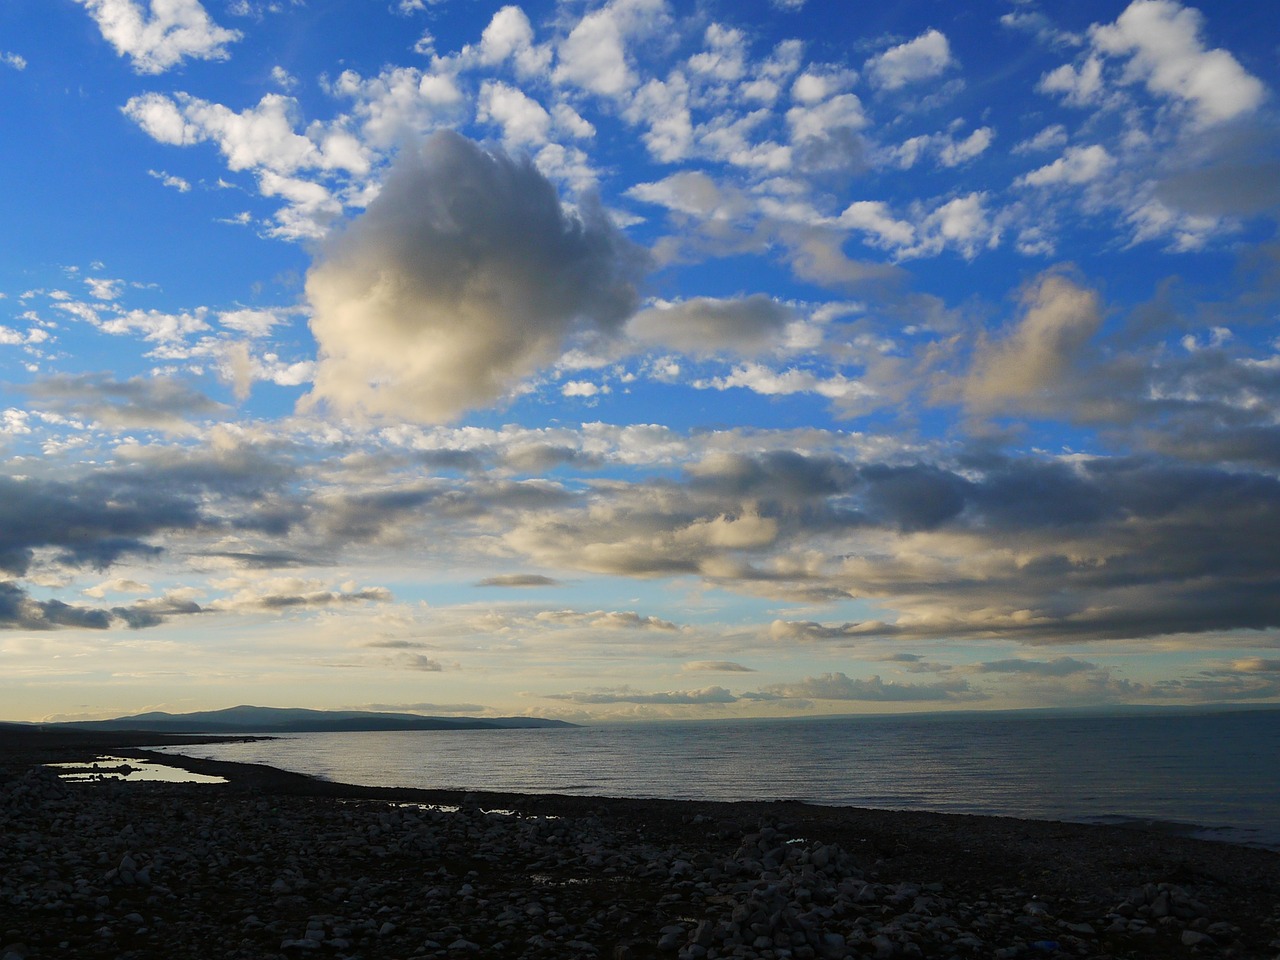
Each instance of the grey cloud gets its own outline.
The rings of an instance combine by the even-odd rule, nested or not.
[[[529,574],[511,574],[488,577],[478,581],[477,586],[488,587],[514,587],[519,588],[553,586],[557,586],[560,582],[552,578],[541,575]]]
[[[1001,458],[990,463],[981,481],[968,483],[955,479],[965,495],[974,523],[1014,530],[1096,523],[1108,517],[1118,517],[1124,505],[1115,501],[1110,491],[1089,475],[1089,468],[1078,469],[1066,463]]]
[[[311,523],[326,535],[344,541],[375,542],[384,539],[404,539],[410,525],[416,523],[455,523],[488,518],[507,512],[518,513],[546,510],[564,506],[577,500],[576,495],[552,483],[477,480],[465,485],[436,480],[428,482],[413,482],[380,490],[350,494],[341,493],[314,499],[311,504]]]
[[[1213,168],[1184,171],[1170,176],[1157,184],[1156,196],[1171,206],[1196,215],[1245,216],[1274,211],[1280,204],[1280,161],[1263,161],[1254,164],[1222,165]]]
[[[561,445],[537,443],[520,445],[507,451],[503,459],[504,465],[512,469],[527,472],[546,472],[561,466],[573,465],[586,466],[598,466],[598,459],[573,448]]]
[[[1280,673],[1280,659],[1269,659],[1253,657],[1234,661],[1231,666],[1234,671],[1246,673]]]
[[[795,621],[773,620],[768,631],[774,641],[795,642],[819,642],[835,640],[847,640],[864,637],[869,633],[881,636],[885,625],[877,623],[866,624],[858,623],[847,623],[835,625],[826,625],[813,621]]]
[[[202,608],[192,601],[182,601],[169,598],[162,598],[155,601],[143,601],[128,607],[114,607],[111,612],[114,616],[120,619],[131,629],[142,629],[157,626],[164,623],[170,616],[202,613]]]
[[[563,208],[552,184],[530,163],[487,151],[451,131],[433,133],[419,149],[404,149],[378,195],[363,215],[328,243],[307,277],[307,294],[313,308],[312,329],[321,350],[314,389],[306,404],[323,404],[340,413],[438,423],[501,399],[513,386],[554,359],[575,329],[614,333],[637,306],[636,283],[645,265],[643,254],[614,228],[597,204],[587,199],[572,214]]]
[[[872,701],[879,702],[964,701],[987,699],[987,695],[972,689],[965,680],[948,681],[930,684],[917,684],[885,682],[877,674],[865,680],[851,678],[840,671],[807,678],[798,682],[767,686],[764,691],[786,699],[797,698],[820,700]]]
[[[717,704],[735,703],[738,699],[728,690],[722,687],[717,686],[693,691],[674,691],[648,694],[628,691],[612,692],[585,692],[545,695],[547,699],[561,700],[581,704],[611,704],[622,703],[676,705]]]
[[[222,559],[240,568],[249,569],[279,569],[330,565],[333,561],[319,559],[287,551],[206,551],[198,556]]]
[[[19,585],[11,581],[0,581],[0,629],[47,630],[62,628],[76,628],[102,630],[109,628],[118,620],[131,629],[142,629],[160,625],[171,615],[198,613],[201,608],[194,603],[163,598],[152,601],[143,601],[128,607],[116,607],[109,610],[90,607],[74,606],[56,599],[42,601],[34,599]]]
[[[404,654],[397,659],[397,665],[405,669],[422,672],[442,672],[444,668],[441,663],[424,655],[414,655]]]
[[[444,704],[424,702],[414,703],[376,703],[366,704],[356,708],[363,711],[386,712],[403,712],[427,714],[458,714],[469,715],[490,713],[492,709],[484,705],[464,703]]]
[[[754,456],[739,454],[715,454],[690,467],[694,487],[734,496],[777,499],[790,501],[809,500],[837,495],[853,488],[858,478],[858,469],[845,460],[832,456],[815,456],[789,450],[772,450]]]
[[[985,662],[977,665],[976,670],[982,673],[1002,673],[1019,674],[1049,677],[1062,677],[1098,669],[1096,664],[1067,657],[1060,657],[1047,661],[1025,660],[1016,658]]]
[[[276,450],[262,449],[219,436],[212,444],[196,449],[167,446],[122,445],[114,451],[119,467],[107,474],[115,484],[132,485],[134,489],[176,491],[191,495],[215,495],[259,502],[266,508],[271,495],[297,476],[297,469]],[[280,503],[279,508],[295,517],[300,516],[296,509]]]
[[[1175,159],[1176,169],[1155,181],[1155,196],[1166,205],[1193,215],[1246,217],[1275,212],[1280,206],[1280,162],[1276,158],[1280,146],[1275,129],[1250,125],[1198,132],[1194,149]]]
[[[1280,467],[1280,427],[1259,425],[1225,426],[1218,417],[1192,415],[1161,430],[1141,431],[1139,435],[1143,444],[1149,449],[1159,453],[1206,464],[1234,463],[1255,465],[1273,468]]]
[[[598,629],[634,629],[670,632],[679,629],[675,623],[652,616],[643,616],[633,611],[605,611],[601,610],[586,612],[572,610],[543,611],[536,616],[537,621],[547,623],[558,623],[572,626],[583,625]]]
[[[684,663],[681,668],[683,672],[757,672],[753,669],[733,661],[715,660],[717,661],[692,661]]]
[[[194,504],[153,491],[145,492],[118,487],[107,474],[72,484],[0,477],[0,569],[16,575],[25,573],[33,557],[34,548],[55,547],[62,562],[104,568],[125,555],[155,555],[160,550],[142,539],[168,529],[192,529],[202,522]]]
[[[267,610],[281,610],[291,608],[321,608],[333,606],[369,602],[387,602],[393,599],[390,591],[381,587],[373,587],[355,591],[319,591],[297,594],[268,594],[245,601],[219,606],[256,607]]]
[[[1088,345],[1103,320],[1098,295],[1063,274],[1046,273],[1024,292],[1022,317],[1002,338],[992,342],[980,341],[964,388],[965,400],[979,411],[1056,409],[1063,384],[1069,382]]]
[[[640,342],[700,355],[707,355],[725,352],[750,355],[758,353],[775,345],[781,332],[794,315],[790,308],[762,293],[735,300],[723,300],[704,297],[651,307],[635,315],[627,325],[627,332]]]
[[[186,385],[166,377],[132,378],[121,382],[101,373],[75,375],[55,375],[26,386],[25,391],[40,407],[94,421],[112,429],[153,429],[175,433],[189,433],[193,431],[188,418],[217,416],[228,409]]]
[[[902,669],[910,673],[946,673],[954,669],[951,665],[927,661],[923,656],[909,653],[896,653],[877,658],[879,662],[900,664]]]
[[[541,566],[606,572],[638,577],[695,574],[726,588],[796,601],[863,597],[898,615],[879,622],[833,625],[781,621],[771,629],[783,640],[830,642],[866,637],[998,636],[1043,643],[1237,629],[1264,629],[1280,625],[1280,481],[1266,473],[1185,464],[1152,457],[1120,457],[1065,460],[974,450],[952,464],[865,464],[786,453],[706,458],[685,481],[652,481],[643,486],[614,482],[598,486],[582,501],[519,517],[504,543]]]
[[[1240,701],[1272,701],[1280,696],[1280,678],[1252,675],[1237,675],[1228,677],[1213,677],[1166,681],[1157,686],[1155,693],[1169,698],[1186,699],[1203,702]]]
[[[879,262],[852,260],[843,251],[845,234],[819,228],[798,228],[791,226],[779,231],[788,249],[792,269],[799,278],[839,289],[862,292],[901,285],[906,274],[901,268]]]
[[[952,472],[929,465],[916,464],[907,466],[870,465],[862,470],[862,477],[866,484],[864,499],[871,517],[891,523],[904,531],[928,530],[956,517],[963,510],[970,485],[966,480]]]
[[[422,464],[437,470],[451,470],[469,474],[479,473],[486,468],[486,458],[480,452],[468,450],[448,449],[439,449],[421,452],[418,456]]]
[[[31,630],[45,630],[63,627],[71,628],[106,629],[111,625],[112,614],[106,610],[72,606],[58,600],[40,601],[32,599],[21,587],[10,581],[0,581],[0,628]]]
[[[364,542],[377,540],[388,530],[397,531],[402,523],[423,511],[429,505],[446,494],[448,488],[441,485],[412,484],[371,493],[339,494],[317,500],[314,504],[312,522],[330,536],[346,541]]]

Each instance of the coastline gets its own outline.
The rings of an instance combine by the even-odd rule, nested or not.
[[[48,736],[6,728],[0,741],[0,784],[5,822],[0,870],[0,957],[54,957],[65,942],[80,956],[209,956],[189,937],[217,937],[226,956],[290,956],[303,951],[338,957],[646,957],[1079,956],[1108,957],[1193,956],[1274,957],[1280,950],[1280,853],[1116,826],[769,802],[675,801],[376,787],[334,783],[268,767],[147,752],[142,746],[240,738],[105,734]],[[227,778],[227,784],[61,783],[41,763],[87,759],[105,751]],[[745,922],[756,900],[783,895],[767,912],[771,932]],[[377,888],[377,897],[355,897],[351,884],[362,876]],[[160,894],[158,878],[182,864],[200,863],[201,870],[174,872]],[[397,917],[368,928],[384,907]],[[75,821],[102,829],[68,831]],[[144,863],[150,885],[135,882]],[[59,856],[32,858],[44,846]]]

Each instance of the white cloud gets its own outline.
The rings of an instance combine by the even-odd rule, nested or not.
[[[1015,144],[1012,149],[1012,153],[1019,155],[1035,152],[1041,152],[1063,146],[1068,142],[1067,132],[1064,126],[1060,124],[1054,124],[1046,127],[1033,136]]]
[[[118,299],[124,282],[117,279],[93,278],[86,278],[85,283],[89,286],[91,295],[96,299],[106,301]]]
[[[604,6],[584,16],[557,49],[558,61],[552,77],[559,84],[573,84],[595,93],[611,97],[620,96],[636,87],[636,79],[628,60],[626,46],[629,41],[654,34],[668,23],[670,18],[665,0],[614,0]]]
[[[269,169],[259,173],[259,189],[263,196],[283,198],[287,204],[274,215],[275,225],[269,229],[272,234],[283,239],[318,239],[326,234],[328,227],[342,214],[342,205],[323,184],[294,177],[282,176]]]
[[[207,141],[216,143],[231,170],[253,170],[262,196],[283,198],[287,203],[275,216],[271,234],[286,239],[319,238],[342,210],[342,204],[325,185],[304,179],[298,174],[308,172],[362,175],[369,172],[372,162],[370,151],[338,121],[335,125],[309,124],[305,135],[295,132],[297,102],[281,94],[266,94],[256,106],[240,112],[179,92],[172,97],[151,93],[131,98],[122,109],[152,137],[167,144],[186,145]]]
[[[116,50],[118,54],[132,58],[135,71],[144,74],[158,74],[178,64],[185,58],[224,60],[229,56],[226,45],[242,38],[239,31],[224,29],[213,22],[199,0],[150,0],[149,16],[137,0],[76,0],[94,18],[103,36]]]
[[[481,63],[490,66],[512,59],[519,73],[525,76],[541,75],[548,67],[552,54],[550,45],[535,45],[533,28],[526,14],[518,6],[505,6],[496,12],[482,34],[479,53]]]
[[[104,332],[115,335],[139,334],[147,341],[164,342],[180,341],[191,334],[210,329],[205,319],[207,312],[203,307],[193,312],[169,313],[153,310],[148,311],[134,310],[98,322],[97,326]]]
[[[793,141],[828,138],[834,130],[844,129],[855,130],[864,128],[868,122],[859,99],[855,94],[842,94],[812,106],[796,106],[787,111],[786,117]]]
[[[287,320],[282,310],[244,309],[220,312],[217,317],[219,324],[228,329],[254,337],[262,337],[268,335],[273,328]]]
[[[1082,184],[1094,180],[1114,165],[1115,161],[1105,148],[1099,145],[1068,148],[1061,157],[1049,164],[1019,177],[1014,184],[1034,186],[1046,186],[1060,184]]]
[[[903,169],[910,169],[923,157],[930,154],[935,156],[939,165],[948,168],[959,166],[979,156],[986,151],[994,140],[995,132],[991,127],[982,127],[974,131],[962,140],[957,140],[949,133],[915,136],[886,152],[887,159]]]
[[[340,128],[327,129],[315,124],[303,135],[295,132],[297,103],[293,98],[278,94],[266,94],[255,107],[236,112],[222,105],[179,93],[172,100],[153,93],[133,98],[124,107],[125,114],[139,123],[150,133],[165,142],[183,144],[207,140],[216,142],[232,170],[262,168],[284,175],[305,169],[344,170],[361,175],[369,170],[369,157],[352,136]],[[156,116],[163,117],[159,134],[154,128]],[[175,116],[183,123],[179,134]]]
[[[743,388],[765,396],[782,396],[805,393],[817,394],[831,400],[848,400],[872,395],[874,391],[867,385],[839,374],[824,378],[809,370],[796,368],[779,371],[757,363],[749,362],[737,366],[726,376],[694,381],[692,385],[699,389],[726,390],[736,388]]]
[[[1078,68],[1067,63],[1044,75],[1037,86],[1042,92],[1062,94],[1068,103],[1078,106],[1082,106],[1099,101],[1103,95],[1102,72],[1102,62],[1097,56],[1091,56]]]
[[[515,148],[546,143],[552,122],[551,116],[544,107],[521,91],[500,81],[489,80],[482,83],[477,108],[477,120],[481,122],[493,122],[502,127],[504,144],[509,148]]]
[[[157,93],[148,93],[131,98],[121,110],[154,139],[165,144],[181,146],[197,143],[203,138],[198,126],[186,120],[177,104],[167,96]]]
[[[849,205],[836,221],[839,226],[860,231],[869,245],[891,251],[898,260],[937,255],[947,249],[955,250],[967,259],[973,259],[981,249],[997,247],[1001,231],[992,220],[985,206],[986,194],[976,192],[948,200],[930,211],[921,204],[912,204],[910,220],[895,216],[888,205],[880,201],[858,201]]]
[[[610,388],[606,385],[597,385],[591,381],[578,381],[569,381],[562,385],[561,394],[566,397],[590,398],[602,394],[610,393]]]
[[[887,205],[880,201],[856,201],[848,206],[839,219],[839,225],[869,234],[872,245],[892,249],[908,248],[914,244],[916,235],[915,227],[910,223],[893,217]]]
[[[352,99],[354,116],[361,120],[361,136],[367,147],[389,150],[408,138],[424,136],[443,122],[459,119],[465,97],[450,72],[427,73],[412,67],[388,67],[374,77],[364,78],[352,70],[343,71],[330,87],[332,94]]]
[[[792,98],[799,103],[810,104],[817,103],[837,92],[837,78],[827,75],[810,71],[806,71],[795,78],[792,84],[791,91]]]
[[[984,206],[984,194],[972,193],[948,201],[926,217],[922,225],[922,233],[926,239],[920,252],[929,253],[949,247],[955,249],[967,259],[972,259],[982,247],[994,248],[999,240],[999,230],[991,221]]]
[[[672,163],[686,158],[691,152],[694,141],[694,127],[689,104],[689,91],[687,81],[677,72],[665,81],[653,79],[644,84],[634,95],[624,114],[625,118],[630,122],[647,126],[643,139],[650,153],[661,162]]]
[[[983,127],[975,130],[963,140],[959,141],[950,140],[939,147],[939,160],[944,167],[954,167],[970,161],[985,152],[994,140],[994,131],[989,127]]]
[[[945,35],[935,29],[930,29],[916,38],[894,47],[868,60],[864,68],[871,82],[882,89],[895,90],[916,82],[932,78],[941,74],[953,63],[949,43]]]
[[[555,128],[567,135],[582,140],[594,138],[596,132],[595,127],[585,119],[570,105],[566,103],[558,103],[553,106],[552,113]]]
[[[191,184],[184,178],[169,174],[163,171],[151,170],[147,170],[148,175],[158,180],[164,185],[182,192],[189,192],[191,188]]]
[[[575,216],[562,208],[552,185],[531,165],[487,152],[456,134],[441,131],[419,149],[403,151],[380,192],[364,214],[330,244],[308,273],[307,294],[313,308],[312,329],[321,350],[310,406],[321,402],[342,413],[437,423],[501,398],[523,378],[553,361],[574,329],[615,330],[635,307],[634,285],[643,258],[595,208],[584,203]]]
[[[746,72],[745,59],[746,53],[744,36],[741,31],[713,23],[707,27],[704,37],[708,50],[689,58],[688,63],[691,72],[721,81],[734,81],[743,77]]]
[[[0,63],[20,71],[27,67],[27,62],[25,58],[18,54],[6,51],[0,51]]]
[[[1149,199],[1137,204],[1126,213],[1126,218],[1133,227],[1135,241],[1167,240],[1172,251],[1181,253],[1202,249],[1211,237],[1221,231],[1224,226],[1222,219],[1217,216],[1190,214],[1172,209],[1157,199]]]
[[[1054,45],[1077,46],[1084,42],[1081,36],[1060,29],[1045,15],[1037,11],[1014,11],[1001,16],[999,21],[1003,27],[1033,34],[1041,42]]]
[[[292,75],[282,66],[276,64],[271,71],[271,80],[284,90],[289,91],[297,87],[299,82],[297,78]]]
[[[1092,26],[1089,38],[1096,49],[1111,56],[1130,56],[1122,77],[1125,83],[1143,82],[1150,92],[1176,99],[1189,104],[1197,121],[1204,125],[1226,121],[1255,110],[1265,97],[1266,91],[1261,81],[1249,74],[1229,52],[1221,49],[1206,49],[1200,37],[1204,18],[1198,10],[1183,6],[1175,0],[1134,0],[1113,24]]]

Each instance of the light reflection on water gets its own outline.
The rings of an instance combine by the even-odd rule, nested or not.
[[[107,780],[138,782],[198,783],[207,784],[228,782],[224,777],[196,773],[180,768],[144,759],[103,756],[90,763],[53,763],[45,765],[58,772],[60,779],[69,782],[97,782]]]
[[[266,764],[342,782],[465,790],[723,800],[802,800],[815,803],[1080,821],[1155,820],[1230,829],[1229,839],[1280,847],[1280,710],[1237,713],[1107,717],[926,716],[629,724],[557,729],[298,734],[271,741],[172,747],[171,753]]]

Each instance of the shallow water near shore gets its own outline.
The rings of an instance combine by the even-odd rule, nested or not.
[[[276,740],[170,747],[167,752],[231,761],[261,763],[330,780],[376,786],[732,801],[790,799],[820,804],[1130,825],[1280,850],[1280,710],[1211,714],[1172,714],[1100,717],[961,715],[640,723],[556,729],[291,734]]]

